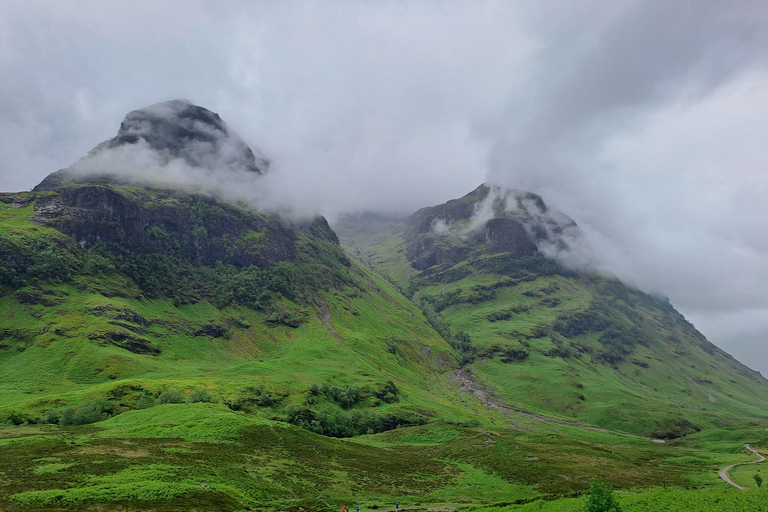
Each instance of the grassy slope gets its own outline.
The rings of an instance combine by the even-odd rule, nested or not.
[[[75,276],[71,282],[45,281],[19,289],[0,287],[0,323],[3,327],[0,354],[0,402],[5,411],[13,410],[33,417],[44,410],[77,404],[89,398],[109,396],[132,408],[144,391],[155,395],[169,386],[186,392],[195,387],[206,387],[217,401],[233,399],[247,387],[262,385],[282,401],[262,413],[273,416],[289,404],[302,401],[312,383],[350,384],[371,388],[391,380],[400,388],[400,403],[382,405],[381,409],[398,408],[467,421],[471,412],[453,407],[447,384],[440,376],[454,365],[452,351],[424,320],[422,313],[390,285],[355,268],[356,286],[314,293],[311,304],[299,304],[283,299],[285,308],[303,310],[309,319],[298,328],[266,325],[263,312],[241,307],[218,309],[205,300],[193,304],[175,305],[173,299],[147,299],[132,281],[117,272]],[[58,231],[31,223],[33,203],[19,209],[0,202],[0,227],[6,235],[66,240]],[[136,354],[107,341],[111,332],[134,330],[162,352],[158,355]],[[147,325],[140,325],[129,318],[111,318],[125,310],[146,320]],[[219,326],[227,333],[217,338],[204,333],[205,326]],[[397,346],[395,355],[389,351],[390,342]],[[371,406],[372,398],[362,405]]]
[[[472,369],[483,381],[493,386],[511,403],[529,409],[552,412],[602,426],[649,434],[654,431],[654,422],[660,424],[685,418],[702,427],[742,422],[750,418],[766,420],[763,397],[765,387],[763,383],[741,373],[740,368],[721,352],[710,354],[690,344],[670,345],[657,336],[647,347],[638,345],[630,356],[612,366],[595,359],[592,354],[573,351],[572,357],[556,357],[544,354],[556,348],[551,335],[535,336],[534,329],[540,325],[551,326],[561,312],[581,310],[594,293],[578,279],[559,276],[547,276],[500,290],[495,299],[475,305],[463,303],[448,307],[441,315],[457,330],[466,331],[477,344],[481,357]],[[638,306],[634,309],[645,322],[657,324],[657,332],[678,339],[686,339],[681,327],[675,320],[654,309]],[[509,320],[489,321],[487,315],[522,303],[530,308],[524,314],[514,314]],[[502,363],[499,353],[509,349],[527,350],[530,356],[522,362]],[[429,287],[419,292],[423,296],[438,291],[443,293],[453,287],[471,287],[476,280],[466,279],[446,286]],[[597,341],[591,332],[571,339],[587,347]],[[553,307],[541,304],[542,297],[556,297],[560,303]],[[556,282],[559,290],[548,294],[542,291]],[[644,423],[633,425],[638,419],[638,411]]]
[[[42,510],[93,506],[124,510],[287,510],[334,510],[345,504],[367,510],[390,507],[397,500],[406,508],[419,505],[499,503],[583,490],[591,479],[599,476],[613,487],[630,488],[653,485],[690,486],[705,472],[736,457],[738,442],[731,441],[708,453],[684,446],[658,445],[640,437],[595,433],[566,427],[546,428],[535,422],[524,423],[519,430],[476,428],[470,429],[441,424],[405,428],[352,440],[326,438],[286,424],[236,412],[215,404],[170,404],[126,413],[88,427],[24,426],[0,429],[0,444],[3,456],[3,478],[0,482],[0,510],[19,508]]]
[[[766,381],[707,342],[674,310],[611,279],[598,277],[530,274],[522,279],[514,279],[482,269],[475,264],[463,262],[444,273],[422,278],[416,275],[411,285],[415,300],[436,303],[445,298],[440,316],[454,332],[463,331],[470,335],[479,357],[470,367],[474,376],[511,406],[643,435],[672,436],[692,431],[693,426],[703,428],[768,420],[765,401]],[[650,338],[648,343],[635,345],[623,360],[610,364],[600,359],[602,331],[589,332],[565,338],[551,329],[559,316],[569,312],[581,312],[597,305],[608,309],[608,314],[623,325],[637,327]],[[378,272],[389,273],[394,283],[402,281],[407,263],[402,252],[392,249],[402,245],[402,231],[387,225],[380,236],[341,235],[349,251],[365,256],[365,261]],[[478,297],[478,291],[488,291],[500,282],[508,285],[494,289],[487,297]],[[510,353],[527,355],[525,359],[510,357]]]
[[[621,434],[602,434],[518,418],[510,431],[504,418],[457,391],[445,377],[454,368],[450,349],[424,321],[421,312],[392,286],[362,267],[358,287],[317,293],[314,305],[285,304],[308,312],[309,320],[299,328],[265,326],[263,313],[242,307],[216,308],[206,301],[176,307],[170,299],[146,299],[131,281],[118,273],[76,278],[70,283],[42,283],[26,291],[48,298],[50,305],[22,303],[17,292],[4,287],[0,301],[0,325],[14,327],[14,333],[4,332],[0,354],[0,402],[5,408],[32,415],[107,395],[132,408],[145,390],[208,388],[216,401],[230,400],[250,386],[264,385],[283,400],[245,415],[215,404],[164,405],[125,413],[87,427],[23,426],[0,429],[3,468],[0,480],[0,509],[50,509],[94,507],[127,510],[337,509],[341,504],[360,504],[362,510],[390,507],[396,499],[404,505],[445,503],[454,504],[504,502],[583,490],[591,479],[599,476],[613,486],[627,488],[669,484],[688,486],[712,483],[712,468],[736,460],[743,441],[760,444],[759,430],[734,432],[731,439],[717,443],[702,438],[699,445],[654,445],[649,440]],[[287,404],[304,402],[311,383],[375,385],[392,379],[401,390],[399,403],[381,405],[377,410],[397,408],[425,413],[436,423],[347,440],[326,438],[267,418],[280,416]],[[106,317],[93,314],[105,306],[134,311],[150,322],[145,336],[163,350],[159,356],[141,355],[98,342],[101,331],[115,328]],[[30,223],[31,206],[13,209],[0,203],[0,222],[5,233],[60,237],[56,231]],[[209,323],[228,327],[228,337],[194,335]],[[478,417],[491,428],[462,429],[438,421],[466,422]],[[371,397],[357,408],[371,407]]]

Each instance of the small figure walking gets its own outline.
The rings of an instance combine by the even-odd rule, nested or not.
[[[346,507],[344,504],[342,507],[342,512],[346,512]]]
[[[360,510],[359,506],[356,506],[356,512],[360,512]]]
[[[395,506],[396,510],[399,508],[399,502],[396,502]]]

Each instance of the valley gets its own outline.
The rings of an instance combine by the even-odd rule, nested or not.
[[[294,510],[393,510],[473,508],[482,511],[581,510],[590,484],[598,479],[615,491],[624,510],[759,510],[768,502],[752,475],[763,467],[738,466],[732,472],[744,492],[724,483],[717,475],[725,467],[746,462],[745,443],[758,453],[768,452],[768,381],[708,341],[663,297],[644,293],[597,269],[576,223],[533,194],[483,185],[463,197],[400,218],[369,214],[343,216],[331,226],[323,217],[293,218],[229,198],[219,190],[106,171],[83,173],[73,167],[52,174],[31,191],[0,195],[0,510]],[[199,168],[208,162],[176,145],[159,113],[175,112],[195,141],[214,133],[230,165],[258,179],[269,163],[228,132],[218,115],[178,100],[129,114],[118,136],[96,147],[90,157],[133,148],[129,127],[160,126],[142,133],[145,149]]]

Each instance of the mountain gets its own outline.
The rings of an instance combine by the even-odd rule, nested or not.
[[[439,333],[456,347],[467,374],[509,407],[653,437],[671,439],[703,428],[766,420],[764,399],[768,381],[709,342],[663,298],[651,296],[595,270],[596,259],[575,221],[547,206],[541,197],[530,193],[483,185],[460,199],[422,209],[405,220],[345,218],[335,227],[350,252],[392,281],[423,310]]]
[[[106,183],[124,183],[139,179],[156,182],[161,179],[174,182],[176,186],[201,181],[201,177],[216,175],[221,179],[231,178],[233,174],[261,175],[268,171],[269,163],[265,156],[249,147],[217,114],[186,100],[172,100],[133,111],[127,114],[120,127],[116,136],[99,144],[80,160],[68,168],[51,174],[36,187],[35,192],[54,189],[66,183],[93,182],[99,177]]]
[[[330,510],[358,503],[362,510],[390,509],[396,501],[409,508],[512,503],[583,492],[595,477],[620,488],[709,486],[713,466],[733,462],[744,443],[767,448],[765,380],[709,343],[664,300],[644,294],[593,270],[595,259],[574,221],[550,208],[535,194],[482,186],[466,196],[401,218],[367,214],[345,217],[332,229],[323,217],[289,219],[228,197],[220,185],[228,180],[258,188],[268,160],[250,148],[215,113],[181,100],[129,112],[116,135],[70,167],[53,173],[30,192],[0,193],[0,492],[0,510]],[[683,490],[665,494],[662,501],[709,500],[708,495]]]

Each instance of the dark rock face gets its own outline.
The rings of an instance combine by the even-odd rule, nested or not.
[[[296,231],[277,218],[256,213],[221,202],[210,196],[191,194],[181,191],[149,189],[145,192],[130,192],[113,187],[98,185],[75,186],[65,186],[46,196],[44,205],[56,205],[55,209],[44,206],[40,211],[41,222],[56,228],[84,247],[99,243],[120,245],[136,252],[172,251],[190,259],[200,259],[203,263],[212,265],[220,261],[243,267],[251,265],[266,267],[280,261],[293,261],[295,257]],[[318,229],[313,234],[338,244],[335,234],[329,229]],[[311,226],[327,227],[324,219],[318,219]]]
[[[154,179],[162,180],[165,166],[174,162],[180,161],[193,168],[201,170],[203,175],[217,173],[242,172],[260,175],[268,171],[269,163],[262,155],[256,153],[215,113],[184,100],[173,100],[136,110],[127,114],[120,127],[117,136],[98,145],[79,161],[68,168],[60,170],[50,175],[36,187],[34,191],[55,190],[65,185],[90,183],[110,185],[117,184],[133,184]],[[175,170],[173,180],[183,179]],[[189,180],[193,182],[201,176],[191,176]]]
[[[421,209],[408,219],[404,235],[406,242],[406,256],[416,270],[424,270],[435,265],[450,266],[466,259],[472,254],[487,254],[508,253],[517,258],[533,255],[537,253],[560,260],[570,260],[569,264],[576,268],[586,267],[592,263],[591,251],[576,223],[564,214],[548,208],[540,196],[531,193],[482,185],[464,197],[437,206]]]
[[[477,214],[478,205],[485,201],[491,190],[483,184],[474,191],[459,199],[449,201],[442,205],[421,209],[408,219],[404,235],[406,242],[406,256],[416,270],[425,270],[433,265],[450,266],[465,260],[473,251],[480,251],[488,254],[508,252],[519,258],[537,253],[536,245],[530,240],[522,221],[506,217],[492,217],[474,229],[469,228],[469,223]],[[451,232],[448,226],[458,222],[467,223],[467,228],[458,232]],[[441,222],[444,229],[438,228]]]
[[[254,153],[235,133],[230,130],[218,114],[183,100],[173,100],[130,112],[121,124],[117,136],[105,143],[108,149],[137,143],[142,139],[167,162],[175,158],[182,158],[190,165],[214,170],[225,169],[250,171],[261,174],[267,170],[269,163],[262,157],[257,158]]]
[[[508,218],[494,218],[487,221],[484,226],[481,239],[481,243],[487,244],[487,249],[489,253],[494,253],[509,252],[516,255],[529,255],[535,253],[535,245],[529,240],[525,229],[520,221]]]

